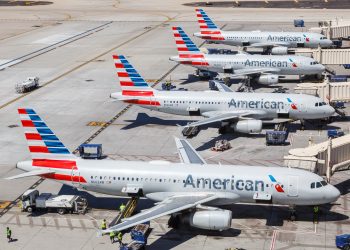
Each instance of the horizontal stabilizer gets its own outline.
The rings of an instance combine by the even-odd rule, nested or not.
[[[25,173],[10,177],[5,178],[5,179],[10,180],[22,178],[34,176],[39,176],[45,174],[49,174],[54,173],[56,172],[52,170],[48,170],[42,169],[44,170],[36,170],[28,172],[25,172]]]

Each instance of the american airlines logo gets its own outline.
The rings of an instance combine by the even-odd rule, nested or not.
[[[272,41],[287,42],[300,42],[302,41],[301,37],[293,36],[287,36],[289,35],[283,36],[273,36],[269,35],[267,39],[268,41]]]
[[[269,59],[271,60],[251,60],[247,59],[244,64],[245,66],[256,67],[270,67],[287,68],[288,66],[288,61],[283,61],[275,60]]]
[[[279,102],[273,101],[267,101],[263,99],[255,101],[250,101],[236,100],[233,98],[232,98],[228,105],[229,105],[229,107],[239,108],[262,109],[271,109],[284,110],[284,102],[280,101]]]
[[[244,191],[242,190],[251,191],[264,191],[265,184],[264,181],[260,180],[251,180],[247,179],[245,180],[239,179],[235,180],[233,175],[231,178],[224,179],[218,178],[213,179],[211,178],[206,178],[202,177],[198,178],[194,178],[191,174],[189,174],[186,179],[184,184],[184,188],[189,188],[187,187],[194,188],[208,189],[223,190],[235,190]]]

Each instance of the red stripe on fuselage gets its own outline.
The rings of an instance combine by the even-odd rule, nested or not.
[[[219,31],[201,31],[201,34],[209,34],[207,35],[216,34],[221,34],[221,32]]]
[[[204,55],[200,54],[179,54],[179,57],[182,58],[204,58]]]
[[[71,169],[77,170],[77,168],[76,161],[66,160],[60,160],[42,159],[35,159],[31,162],[33,166],[42,167],[54,168],[63,169],[68,169],[73,170]]]
[[[157,101],[140,100],[139,100],[126,100],[125,102],[133,104],[144,105],[156,106],[160,106],[160,103]]]
[[[153,91],[137,91],[127,90],[123,90],[122,93],[123,97],[124,95],[127,96],[154,96],[154,95]]]
[[[65,181],[81,183],[87,183],[83,176],[74,176],[62,174],[58,174],[54,173],[52,174],[48,174],[40,175],[45,178],[52,179],[56,180]]]

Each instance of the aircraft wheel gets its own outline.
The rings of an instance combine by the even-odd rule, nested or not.
[[[27,207],[26,211],[29,213],[32,213],[33,211],[33,207]]]

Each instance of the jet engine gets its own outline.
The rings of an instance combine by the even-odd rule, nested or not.
[[[183,223],[188,224],[193,227],[194,227],[207,230],[218,230],[220,231],[228,229],[231,227],[232,213],[232,212],[228,210],[224,210],[218,209],[220,210],[211,210],[195,211],[181,216],[181,219]]]
[[[231,126],[234,130],[235,131],[242,133],[257,133],[261,132],[262,128],[262,121],[260,120],[255,120],[251,119],[253,120],[244,120],[238,121],[238,122],[231,125]]]
[[[269,74],[267,75],[261,75],[256,79],[257,83],[265,85],[273,85],[278,84],[279,77],[278,76],[278,75]]]
[[[286,47],[275,47],[271,48],[271,54],[274,55],[287,55],[288,53],[288,48]]]

